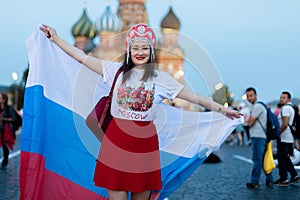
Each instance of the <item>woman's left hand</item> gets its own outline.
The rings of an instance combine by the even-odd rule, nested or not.
[[[243,114],[237,111],[233,110],[226,109],[225,114],[225,116],[231,119],[238,118],[239,118],[243,116]]]
[[[40,30],[44,32],[46,37],[52,41],[56,41],[55,40],[58,36],[54,28],[51,27],[47,25],[43,24],[39,27],[40,29]]]

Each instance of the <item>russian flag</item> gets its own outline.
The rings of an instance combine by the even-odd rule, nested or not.
[[[72,200],[91,199],[108,199],[107,189],[94,186],[93,178],[96,161],[101,144],[84,122],[87,116],[101,97],[108,94],[109,88],[103,81],[102,77],[88,69],[66,54],[52,42],[36,27],[34,31],[26,41],[30,65],[29,74],[26,86],[21,144],[20,187],[20,199],[40,200],[45,199],[68,199]],[[238,123],[242,123],[242,119],[231,120],[218,113],[210,112],[203,113],[186,111],[162,103],[155,106],[159,111],[154,121],[158,132],[160,145],[162,178],[163,188],[159,191],[153,191],[152,199],[163,199],[179,187],[201,164],[211,152],[217,150]]]

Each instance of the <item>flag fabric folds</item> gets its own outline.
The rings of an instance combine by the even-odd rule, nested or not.
[[[93,177],[96,160],[101,144],[85,124],[86,117],[100,98],[109,93],[109,87],[103,82],[103,78],[85,67],[66,54],[52,42],[46,38],[38,26],[26,41],[26,43],[30,65],[29,74],[26,86],[21,143],[20,188],[20,199],[38,200],[43,199],[108,199],[107,189],[94,186]],[[182,184],[201,164],[210,153],[218,149],[237,124],[242,123],[242,119],[231,120],[218,113],[210,112],[205,113],[186,111],[162,103],[155,106],[158,111],[154,123],[158,131],[161,159],[161,167],[163,188],[159,191],[153,191],[153,199],[162,199],[168,196]]]

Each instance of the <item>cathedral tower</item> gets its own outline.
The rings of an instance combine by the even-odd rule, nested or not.
[[[106,9],[103,14],[98,17],[95,22],[95,28],[97,33],[100,38],[100,42],[96,49],[92,52],[92,56],[105,60],[114,60],[122,54],[121,52],[120,54],[120,44],[118,44],[118,43],[120,39],[116,38],[121,29],[121,21],[119,17],[115,14],[112,11],[108,1],[106,8]]]
[[[160,65],[160,70],[166,71],[167,72],[174,77],[180,82],[183,83],[183,76],[184,72],[183,69],[184,53],[178,43],[178,35],[181,24],[178,18],[174,13],[172,7],[170,6],[168,12],[161,22],[162,38],[162,40],[158,48],[158,61]]]
[[[75,39],[75,46],[87,53],[91,51],[95,46],[94,42],[93,44],[93,39],[96,35],[95,29],[94,28],[93,23],[89,18],[87,14],[86,4],[84,4],[83,12],[80,18],[73,26],[71,32]]]
[[[148,14],[146,10],[145,5],[146,0],[119,0],[119,4],[118,13],[119,16],[122,20],[122,31],[125,31],[135,24],[139,23],[143,23],[148,24]]]

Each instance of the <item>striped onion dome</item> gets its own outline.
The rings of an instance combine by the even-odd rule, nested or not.
[[[98,18],[95,23],[95,28],[97,32],[97,33],[105,31],[110,32],[118,32],[120,31],[122,26],[121,25],[121,21],[118,16],[113,13],[110,8],[110,6],[107,6],[106,9],[103,14],[99,17]]]
[[[170,5],[170,9],[166,16],[164,17],[161,23],[161,28],[167,28],[172,29],[179,30],[181,25],[179,20],[177,16],[175,15],[171,6]]]
[[[83,36],[87,37],[91,39],[95,37],[96,35],[95,29],[92,22],[88,17],[86,8],[84,8],[83,11],[83,13],[79,20],[74,24],[71,31],[72,31],[72,35],[75,37],[79,36]]]

